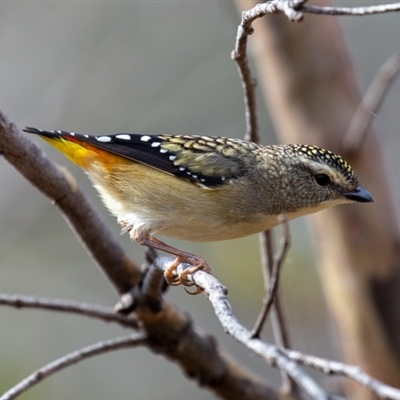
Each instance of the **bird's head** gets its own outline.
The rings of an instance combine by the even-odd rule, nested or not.
[[[274,152],[276,159],[276,165],[281,166],[275,171],[278,175],[280,168],[281,172],[279,181],[280,195],[286,212],[297,212],[303,209],[302,215],[344,203],[359,202],[373,202],[372,196],[368,191],[359,185],[357,177],[349,164],[340,156],[330,151],[311,145],[295,145],[276,146]]]

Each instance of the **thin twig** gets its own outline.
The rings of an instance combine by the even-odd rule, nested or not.
[[[400,3],[392,3],[394,4],[378,5],[363,7],[328,7],[310,6],[304,5],[297,10],[307,13],[319,14],[339,16],[362,16],[381,13],[391,12],[396,11],[400,11]]]
[[[288,223],[285,217],[282,214],[279,218],[282,228],[282,232],[280,246],[278,253],[274,254],[273,264],[271,272],[271,279],[269,283],[268,294],[265,311],[266,317],[274,301],[279,284],[280,274],[281,268],[286,255],[290,246],[290,235]]]
[[[264,282],[265,295],[264,295],[262,307],[259,313],[254,326],[251,332],[252,338],[260,338],[261,332],[263,328],[267,318],[266,308],[267,304],[267,298],[268,296],[274,257],[274,246],[272,238],[272,230],[262,232],[259,236],[260,240],[261,259]],[[276,343],[282,347],[287,347],[278,343]]]
[[[262,232],[259,236],[260,240],[261,258],[265,289],[265,295],[263,299],[263,304],[254,326],[251,332],[253,338],[260,338],[263,327],[267,318],[266,310],[269,287],[271,280],[272,272],[274,261],[274,247],[272,237],[272,230]],[[271,322],[273,330],[274,340],[277,346],[284,348],[291,348],[287,326],[285,319],[280,294],[279,290],[274,297],[274,306],[271,313]],[[282,380],[282,392],[287,393],[292,393],[295,388],[291,379],[281,370]]]
[[[110,308],[88,303],[79,303],[71,300],[55,299],[21,295],[14,295],[0,294],[0,305],[6,305],[18,308],[30,308],[43,309],[53,311],[65,312],[82,315],[102,320],[106,322],[112,322],[120,324],[122,326],[136,329],[140,326],[137,321],[131,317],[127,317],[122,315],[117,314]]]
[[[367,132],[373,117],[375,117],[391,84],[399,72],[400,70],[400,52],[396,52],[381,66],[361,102],[361,103],[353,117],[348,130],[344,138],[343,143],[344,151],[350,154],[356,153],[360,147],[364,137]]]
[[[290,246],[290,235],[288,223],[285,217],[282,215],[279,216],[282,229],[282,233],[279,252],[275,254],[274,253],[272,266],[270,266],[270,278],[268,282],[267,296],[264,302],[264,304],[256,323],[252,331],[252,337],[259,337],[263,326],[267,318],[269,312],[274,301],[279,284],[280,273],[283,262]],[[272,247],[271,241],[267,242],[266,251],[272,251],[271,247]],[[269,262],[268,265],[272,265]]]
[[[251,332],[241,325],[235,316],[232,308],[226,296],[226,291],[223,285],[220,284],[217,279],[203,271],[197,271],[193,276],[194,282],[198,285],[203,288],[207,297],[211,303],[217,316],[225,331],[256,354],[263,358],[269,365],[277,367],[288,375],[311,399],[329,399],[328,394],[322,389],[306,374],[293,363],[289,361],[277,347],[273,345],[251,337]],[[166,258],[165,267],[171,262],[170,258]],[[159,259],[158,264],[161,265],[161,260]]]
[[[194,274],[194,279],[195,283],[203,288],[207,296],[214,308],[215,312],[226,332],[230,334],[237,340],[263,358],[271,365],[276,366],[288,373],[291,378],[313,398],[327,398],[327,394],[321,389],[301,371],[292,369],[295,366],[286,364],[286,360],[280,356],[284,355],[292,360],[305,366],[313,368],[325,374],[335,374],[344,376],[362,385],[380,398],[387,399],[400,400],[400,390],[389,386],[371,377],[365,373],[358,367],[348,365],[334,361],[322,359],[317,357],[306,355],[297,351],[285,349],[279,349],[275,346],[263,342],[258,339],[251,338],[249,331],[238,322],[228,301],[223,286],[212,276],[202,271],[199,271]],[[166,268],[171,259],[164,261]],[[162,263],[160,258],[158,263]]]
[[[305,373],[297,367],[295,363],[287,359],[275,345],[265,343],[258,339],[252,339],[250,331],[243,327],[238,321],[226,296],[227,292],[225,287],[215,278],[211,275],[201,270],[188,277],[197,285],[203,289],[206,296],[211,302],[215,312],[225,331],[256,354],[263,358],[269,365],[277,367],[285,372],[303,390],[308,394],[311,399],[328,400],[329,396]],[[155,266],[163,270],[167,269],[170,264],[173,260],[173,257],[158,257],[155,262]],[[189,264],[183,263],[178,266],[178,273],[189,267]]]
[[[291,20],[301,20],[301,13],[295,10],[288,2],[279,0],[275,0],[265,3],[259,4],[250,10],[242,13],[242,19],[237,31],[235,47],[231,54],[231,58],[236,62],[241,80],[244,94],[246,129],[245,140],[252,141],[258,144],[259,140],[258,124],[255,89],[257,84],[256,79],[251,72],[248,61],[247,52],[247,39],[254,31],[252,24],[253,21],[270,13],[284,12]],[[296,2],[297,5],[304,2]]]
[[[238,28],[234,52],[232,52],[232,58],[236,61],[243,88],[244,96],[246,123],[246,133],[244,139],[258,144],[260,140],[258,129],[258,121],[256,101],[256,81],[250,70],[247,54],[247,37],[253,33],[252,22],[256,19],[263,16],[268,13],[278,12],[284,10],[277,5],[283,2],[268,2],[270,3],[260,4],[248,11],[242,13],[242,19]],[[261,246],[264,276],[264,282],[271,282],[270,276],[276,281],[276,276],[268,269],[273,267],[273,251],[271,239],[271,233],[268,231],[260,234],[261,241],[265,241],[264,245]],[[281,302],[277,298],[273,321],[273,327],[275,339],[278,344],[284,347],[289,346],[288,334],[283,316],[283,311],[281,306]],[[252,332],[253,337],[259,337],[261,331],[267,317],[272,302],[264,301],[263,306]],[[282,371],[282,379],[283,385],[289,393],[292,389],[293,385],[287,375]],[[295,17],[290,10],[291,18],[301,20],[301,15],[299,14]],[[297,1],[296,6],[302,5],[305,1]],[[289,13],[288,8],[285,8],[285,13]],[[271,297],[275,297],[276,289]],[[269,293],[267,287],[265,293]],[[289,6],[288,1],[286,5]]]
[[[358,367],[345,364],[335,361],[320,358],[304,354],[297,351],[284,349],[283,352],[292,360],[319,371],[327,375],[330,374],[334,374],[348,378],[362,385],[372,393],[382,399],[387,399],[400,400],[400,390],[396,388],[387,385],[373,378],[364,372]]]
[[[61,370],[94,356],[103,354],[107,352],[123,349],[145,344],[146,342],[146,337],[142,334],[137,334],[125,337],[116,338],[91,345],[66,355],[54,361],[39,369],[20,382],[5,393],[0,398],[0,400],[11,400],[16,398],[16,397],[51,375]]]
[[[328,7],[310,6],[305,4],[305,0],[273,0],[268,2],[259,4],[249,10],[242,13],[242,19],[237,31],[235,46],[230,57],[237,63],[238,69],[242,84],[244,95],[246,126],[246,130],[245,139],[251,141],[258,142],[259,138],[256,108],[256,101],[255,88],[257,84],[255,76],[252,73],[249,66],[247,54],[247,39],[249,35],[253,34],[254,30],[252,26],[253,21],[268,14],[283,13],[287,16],[289,20],[297,22],[302,21],[305,13],[332,15],[346,15],[359,16],[396,11],[400,11],[400,3],[363,7]]]

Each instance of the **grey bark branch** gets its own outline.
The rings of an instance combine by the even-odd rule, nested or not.
[[[305,13],[310,13],[326,15],[341,16],[362,16],[374,14],[384,13],[391,12],[400,11],[400,3],[394,3],[396,4],[377,5],[373,6],[359,7],[326,7],[310,6],[304,5],[299,9]]]
[[[348,378],[364,386],[372,393],[381,399],[387,399],[400,400],[400,390],[385,384],[373,378],[367,374],[359,367],[345,364],[340,362],[329,360],[307,355],[293,350],[284,350],[285,354],[292,360],[301,363],[302,365],[310,367],[328,375],[334,374]]]
[[[30,308],[47,310],[51,311],[64,312],[81,315],[102,320],[106,322],[112,322],[117,323],[122,326],[136,329],[139,327],[138,323],[135,319],[118,314],[115,313],[111,308],[99,306],[95,304],[81,303],[69,300],[54,299],[20,295],[14,295],[0,294],[0,305],[6,305],[20,309],[23,308]]]
[[[103,354],[107,352],[143,345],[146,341],[145,336],[140,334],[136,334],[128,337],[115,338],[107,341],[103,341],[87,347],[78,350],[64,356],[54,361],[39,369],[20,382],[5,393],[0,398],[0,400],[10,400],[14,399],[21,394],[55,373],[86,359],[94,356]]]

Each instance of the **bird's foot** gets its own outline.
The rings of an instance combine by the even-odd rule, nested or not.
[[[196,284],[188,277],[197,271],[202,270],[208,273],[212,274],[212,271],[205,260],[201,257],[197,256],[184,257],[178,256],[172,263],[165,271],[164,276],[168,284],[173,286],[182,285],[190,287]],[[177,273],[177,267],[178,267],[183,261],[192,265],[179,273]],[[187,293],[194,295],[203,292],[203,289],[197,286],[195,291],[191,292],[185,289]]]

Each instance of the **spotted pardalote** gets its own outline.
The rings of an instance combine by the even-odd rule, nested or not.
[[[93,136],[61,131],[45,131],[34,128],[25,128],[26,132],[39,135],[87,172],[107,207],[118,219],[124,230],[129,232],[131,237],[140,244],[164,251],[176,256],[176,260],[164,274],[170,284],[187,283],[187,275],[199,268],[210,269],[203,258],[172,247],[156,238],[155,234],[191,241],[216,241],[242,237],[278,226],[278,216],[283,213],[288,220],[341,204],[373,201],[370,193],[359,185],[357,178],[349,164],[337,154],[314,146],[297,144],[262,146],[239,139],[203,136],[123,134]],[[183,260],[194,266],[178,277],[175,273],[176,268]]]

